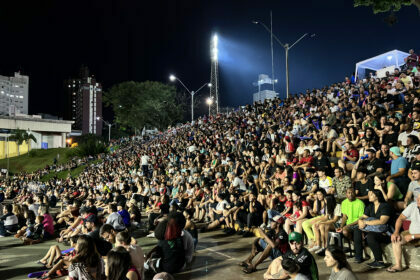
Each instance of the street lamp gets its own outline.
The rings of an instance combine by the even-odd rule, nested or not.
[[[177,77],[173,75],[169,75],[169,80],[172,82],[178,81],[187,91],[191,96],[191,122],[193,122],[194,118],[194,95],[196,94],[203,88],[207,85],[209,88],[213,86],[212,85],[211,83],[204,83],[198,90],[194,91],[190,91],[181,80]]]
[[[206,103],[208,104],[209,108],[209,117],[211,113],[211,106],[213,103],[213,98],[210,97],[206,99]]]
[[[289,96],[289,71],[288,58],[288,54],[289,50],[293,47],[304,38],[309,35],[312,38],[316,36],[316,34],[312,34],[306,33],[304,34],[290,46],[288,43],[284,44],[278,39],[278,37],[273,34],[271,29],[268,28],[264,23],[259,21],[253,20],[252,23],[263,26],[266,31],[270,33],[273,38],[285,49],[286,77],[286,89],[287,99]]]
[[[111,128],[113,124],[106,121],[102,118],[102,117],[98,116],[96,118],[98,121],[101,120],[107,125],[109,130],[108,137],[108,143],[110,143],[111,133]]]

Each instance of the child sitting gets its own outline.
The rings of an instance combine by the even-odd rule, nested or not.
[[[42,221],[43,223],[44,217],[42,216],[37,216],[35,220],[35,224],[34,224],[30,222],[28,223],[26,231],[23,238],[22,239],[24,243],[24,245],[30,245],[39,243],[42,241],[44,233],[44,227]]]

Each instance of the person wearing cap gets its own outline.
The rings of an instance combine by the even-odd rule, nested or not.
[[[392,159],[391,165],[390,176],[387,177],[387,182],[393,180],[393,181],[400,189],[402,193],[406,193],[406,189],[404,188],[408,183],[407,170],[408,164],[407,160],[403,157],[401,155],[399,147],[395,146],[391,148],[390,149],[390,155]]]
[[[287,279],[289,278],[288,274],[283,271],[282,264],[282,259],[289,258],[297,262],[300,267],[300,271],[299,272],[306,276],[310,279],[315,280],[319,280],[318,268],[315,260],[311,253],[303,246],[303,237],[301,233],[295,232],[291,232],[288,237],[289,243],[290,248],[284,255],[277,258],[271,263],[264,275],[264,280],[275,279]]]
[[[395,230],[391,237],[393,252],[395,259],[395,265],[387,269],[387,271],[392,273],[399,272],[403,270],[402,263],[402,246],[409,243],[414,246],[420,246],[420,193],[418,193],[416,197],[416,202],[409,205],[400,215],[395,224]],[[411,221],[409,229],[400,233],[403,223],[406,219]]]
[[[372,148],[368,148],[370,149],[367,149],[364,156],[361,156],[357,162],[352,170],[351,174],[351,178],[353,181],[356,177],[357,169],[360,167],[366,168],[367,172],[367,178],[372,178],[377,175],[383,174],[384,170],[384,164],[383,160],[376,158],[376,151]]]
[[[368,196],[369,192],[370,191],[374,189],[374,183],[372,179],[368,178],[367,177],[367,169],[362,167],[358,167],[357,172],[355,186],[355,190],[356,198],[362,200],[366,206],[369,202]]]
[[[413,161],[411,163],[410,167],[408,171],[408,176],[411,181],[413,181],[412,172],[412,171],[415,167],[420,166],[420,149],[417,150],[413,152],[413,154],[415,157]]]
[[[275,216],[270,224],[271,228],[269,232],[265,233],[264,230],[259,227],[258,232],[261,237],[255,239],[252,245],[252,249],[251,253],[247,259],[240,264],[240,265],[244,267],[243,271],[248,274],[257,271],[257,266],[263,262],[268,256],[273,260],[282,255],[288,250],[288,241],[287,243],[288,236],[283,227],[284,221],[283,217],[279,216]],[[252,263],[253,259],[259,255],[255,263]]]

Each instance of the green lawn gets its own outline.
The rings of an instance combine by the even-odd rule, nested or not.
[[[11,174],[18,173],[23,171],[28,172],[32,172],[43,168],[47,165],[53,164],[54,159],[59,153],[59,159],[58,163],[66,163],[69,159],[66,154],[68,154],[65,152],[71,148],[56,148],[54,149],[48,149],[44,150],[42,149],[36,150],[32,150],[30,153],[15,157],[9,159],[9,171]],[[0,159],[0,168],[7,168],[7,159]]]

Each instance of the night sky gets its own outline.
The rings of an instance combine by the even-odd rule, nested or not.
[[[260,73],[271,74],[270,36],[261,26],[251,24],[254,18],[269,24],[269,10],[273,10],[273,30],[282,42],[292,43],[304,33],[316,33],[316,37],[304,39],[290,51],[290,84],[292,93],[341,81],[353,72],[355,63],[389,50],[398,49],[408,52],[409,48],[419,49],[420,15],[415,7],[406,7],[397,13],[398,23],[391,27],[384,22],[385,14],[374,15],[369,7],[353,8],[353,0],[293,1],[247,1],[243,0],[231,1],[128,1],[123,0],[23,1],[2,1],[0,12],[1,39],[0,46],[0,75],[10,75],[19,70],[30,77],[30,113],[46,113],[60,115],[63,90],[63,80],[77,75],[81,65],[86,65],[106,89],[116,83],[129,80],[141,81],[150,80],[168,82],[168,75],[174,73],[191,89],[196,89],[210,79],[210,38],[215,31],[219,36],[220,97],[222,106],[242,105],[252,102],[252,93],[257,90],[252,84]],[[275,77],[279,79],[276,89],[284,95],[285,85],[284,50],[275,42]],[[199,95],[207,96],[208,92],[203,91]]]

